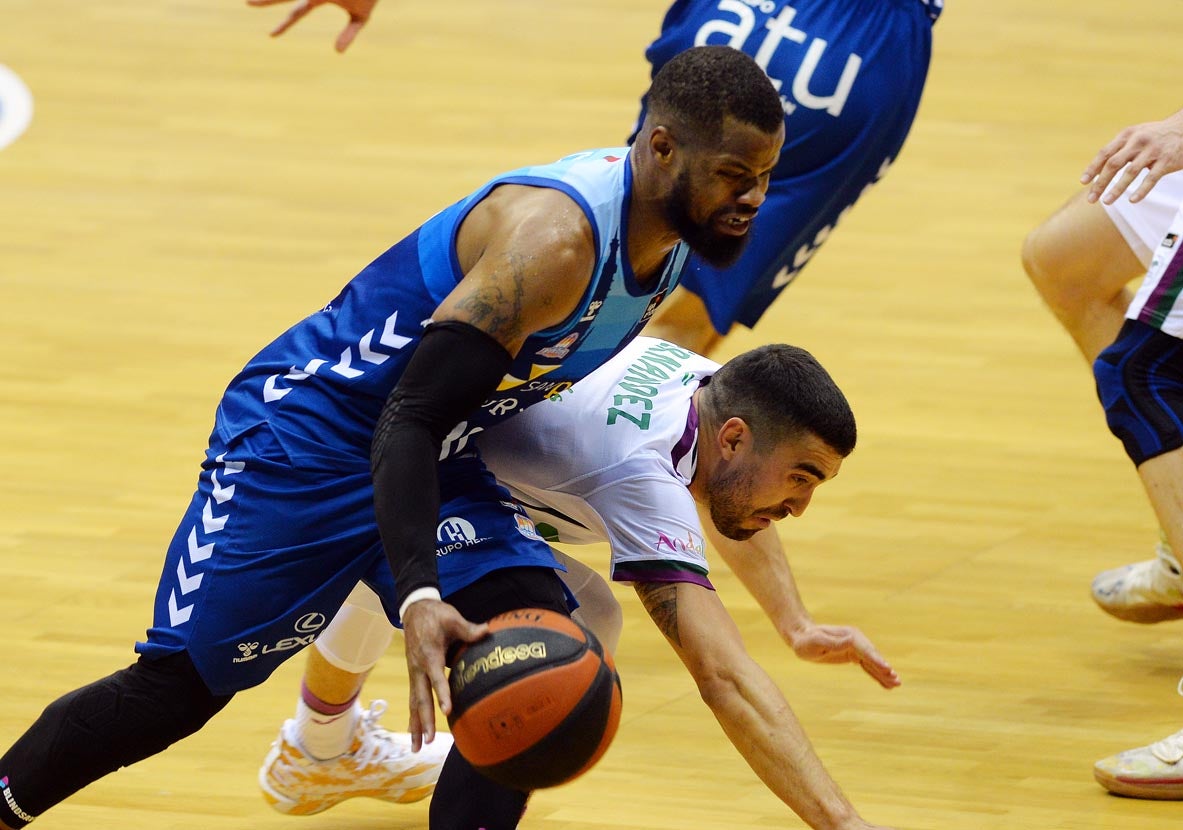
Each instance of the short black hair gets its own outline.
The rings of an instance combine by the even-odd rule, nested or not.
[[[770,344],[746,352],[728,361],[710,379],[704,392],[705,414],[717,426],[730,418],[739,416],[751,428],[756,446],[772,450],[786,440],[805,433],[813,433],[844,458],[852,452],[857,441],[857,430],[853,413],[847,400],[831,376],[810,353],[801,348],[784,344]]]
[[[774,133],[784,121],[784,110],[778,93],[765,73],[751,57],[728,46],[701,46],[689,49],[675,56],[656,73],[646,97],[647,111],[660,121],[672,121],[671,128],[679,128],[690,141],[718,143],[722,135],[723,125],[727,116],[755,126],[765,133]]]

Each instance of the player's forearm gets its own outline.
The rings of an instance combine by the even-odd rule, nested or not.
[[[704,517],[704,528],[712,544],[763,610],[783,639],[792,644],[795,633],[813,623],[798,590],[793,575],[775,528],[764,529],[745,542],[727,539],[716,532],[708,517]]]
[[[413,592],[423,588],[439,589],[434,543],[434,530],[439,511],[438,458],[440,445],[427,430],[416,425],[399,422],[379,431],[380,449],[375,451],[372,461],[375,513],[384,549],[396,581],[400,605]]]
[[[466,323],[449,321],[430,325],[379,416],[371,449],[376,517],[383,545],[395,577],[401,604],[413,590],[439,587],[435,559],[435,530],[439,509],[438,465],[443,438],[494,390],[513,360],[503,347],[487,334]]]
[[[769,789],[815,830],[830,830],[861,826],[861,821],[855,809],[823,766],[788,703],[772,681],[750,658],[745,658],[746,665],[737,666],[735,671],[699,682],[700,693],[733,744]]]
[[[745,651],[739,631],[714,591],[698,585],[685,583],[636,583],[636,590],[649,615],[671,644],[694,679],[703,698],[736,748],[768,787],[815,830],[844,830],[866,826],[822,765],[784,697],[773,682]]]

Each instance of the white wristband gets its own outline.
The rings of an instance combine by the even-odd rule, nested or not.
[[[407,597],[401,605],[398,612],[400,620],[404,618],[407,610],[410,606],[416,602],[429,599],[438,601],[442,599],[440,592],[436,587],[421,587],[412,591]]]

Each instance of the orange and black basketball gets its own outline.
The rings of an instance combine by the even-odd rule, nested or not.
[[[544,609],[519,609],[490,619],[490,635],[461,649],[453,659],[449,681],[453,708],[448,718],[456,748],[480,773],[505,786],[523,791],[555,786],[586,772],[604,753],[617,731],[622,703],[620,682],[612,660],[591,632],[566,616]]]

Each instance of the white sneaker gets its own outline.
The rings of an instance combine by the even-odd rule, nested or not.
[[[1183,730],[1156,743],[1125,751],[1096,762],[1094,769],[1094,778],[1106,789],[1116,794],[1140,798],[1167,800],[1183,800]],[[1183,696],[1183,677],[1178,686],[1178,693]]]
[[[1104,788],[1116,794],[1140,798],[1168,800],[1183,800],[1183,730],[1163,740],[1145,747],[1135,748],[1096,762],[1094,769],[1094,777]]]
[[[418,753],[412,752],[409,733],[391,733],[377,725],[386,708],[385,701],[374,701],[359,720],[349,752],[334,759],[320,761],[306,754],[296,738],[295,720],[285,721],[259,772],[259,782],[264,799],[277,811],[299,815],[319,813],[349,798],[365,796],[398,803],[421,801],[432,793],[452,743],[451,734],[439,733],[431,744],[425,744]]]
[[[1140,623],[1152,623],[1183,618],[1183,568],[1164,542],[1157,545],[1157,559],[1142,562],[1103,572],[1095,577],[1092,583],[1092,595],[1097,604],[1109,614],[1123,620]]]

